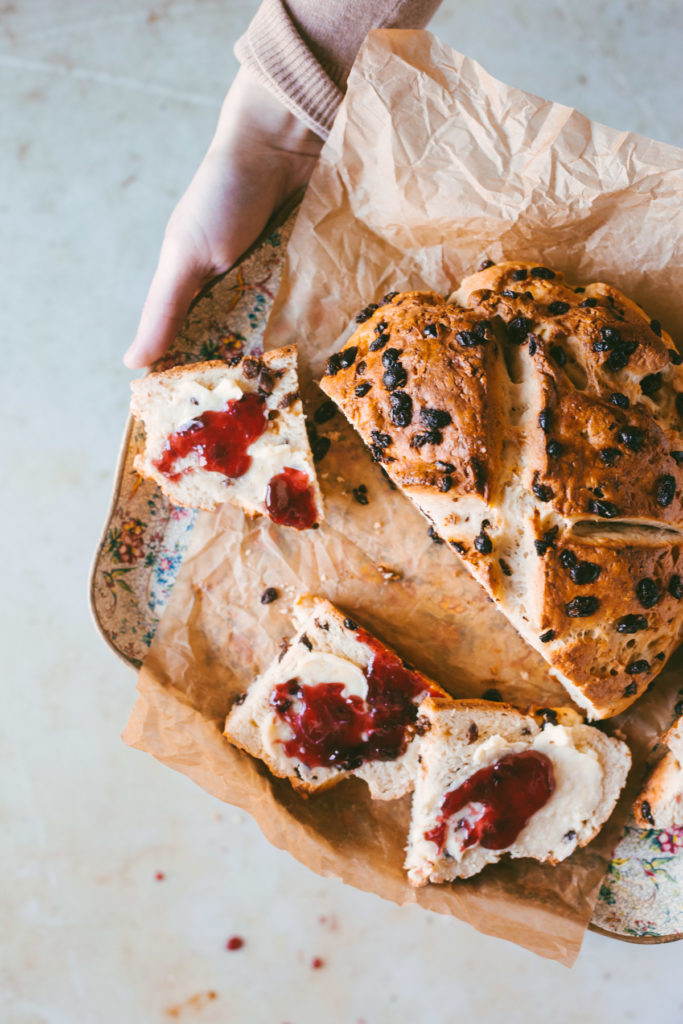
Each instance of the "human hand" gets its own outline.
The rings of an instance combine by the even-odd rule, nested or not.
[[[169,348],[185,317],[191,301],[209,280],[229,269],[259,235],[274,212],[309,179],[323,141],[298,120],[245,67],[240,69],[224,101],[214,139],[188,188],[175,209],[167,225],[157,267],[142,312],[135,339],[123,358],[129,368],[148,366]]]

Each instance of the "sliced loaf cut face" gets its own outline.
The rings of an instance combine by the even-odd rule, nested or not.
[[[131,413],[145,424],[145,450],[136,456],[134,466],[140,474],[154,480],[174,504],[210,510],[227,501],[240,507],[249,515],[267,515],[276,522],[301,529],[315,526],[323,520],[322,501],[312,459],[298,387],[295,347],[291,346],[256,356],[247,356],[234,365],[216,361],[191,364],[148,375],[132,383]]]
[[[476,700],[462,701],[427,698],[420,707],[420,714],[430,725],[422,739],[405,865],[410,883],[415,886],[470,877],[505,855],[514,858],[528,857],[555,865],[592,840],[613,811],[632,762],[627,745],[586,724],[563,725],[544,720],[542,728],[532,715],[526,715],[509,705]]]
[[[508,262],[471,276],[448,303],[433,292],[399,292],[367,316],[339,352],[330,358],[320,385],[355,427],[378,462],[456,552],[525,639],[542,654],[574,700],[593,720],[621,713],[642,694],[683,638],[683,368],[670,336],[619,291],[603,283],[570,288],[558,272],[524,262]]]
[[[365,780],[374,799],[391,800],[412,790],[417,760],[417,742],[421,727],[416,709],[427,694],[446,696],[441,688],[413,668],[324,598],[307,597],[299,599],[293,615],[299,630],[280,655],[235,703],[227,718],[224,734],[231,743],[264,762],[275,776],[289,779],[293,787],[305,795],[323,790],[352,775]]]
[[[637,823],[643,828],[666,829],[676,827],[683,827],[683,712],[659,741],[669,749],[650,773],[642,790],[634,805],[634,815]]]

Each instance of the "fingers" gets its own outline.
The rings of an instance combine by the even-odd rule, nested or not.
[[[158,264],[144,305],[135,339],[123,358],[124,364],[130,368],[139,368],[148,366],[166,352],[175,338],[184,320],[191,302],[207,279],[206,271],[197,264],[190,254],[180,252],[165,240],[162,248]]]

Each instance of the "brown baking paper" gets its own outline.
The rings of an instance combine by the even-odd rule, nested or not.
[[[306,801],[254,759],[230,747],[220,733],[231,702],[275,656],[297,594],[320,593],[337,604],[457,696],[479,695],[492,686],[516,704],[569,702],[538,654],[526,645],[447,548],[430,540],[425,522],[402,495],[392,488],[339,414],[318,429],[333,442],[319,468],[328,521],[317,531],[299,532],[248,519],[232,507],[199,515],[188,553],[138,682],[139,697],[123,738],[187,775],[222,800],[244,807],[255,817],[268,839],[316,871],[401,903],[412,902],[468,921],[479,929],[570,965],[577,955],[606,868],[642,774],[645,755],[667,722],[681,679],[681,658],[635,708],[608,726],[629,738],[635,756],[630,782],[613,817],[595,841],[555,868],[523,859],[491,866],[475,879],[415,890],[407,885],[402,865],[411,801],[371,802],[365,786],[354,779]],[[594,124],[573,111],[495,82],[481,67],[422,32],[371,32],[352,71],[348,93],[305,197],[289,247],[282,285],[266,335],[266,347],[297,341],[306,410],[310,416],[323,399],[314,381],[356,310],[391,288],[428,287],[447,293],[485,257],[530,259],[560,268],[577,280],[605,279],[624,289],[674,332],[682,327],[676,299],[683,289],[679,201],[683,188],[682,153],[666,146]],[[260,605],[260,593],[273,585],[282,595],[273,605]],[[352,493],[361,483],[367,487],[368,505],[359,505]]]

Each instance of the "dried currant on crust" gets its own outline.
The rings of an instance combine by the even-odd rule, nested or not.
[[[532,486],[533,493],[537,500],[544,503],[550,501],[554,495],[552,488],[549,486],[539,482],[539,473],[536,472],[533,479]]]
[[[594,596],[577,596],[565,605],[567,615],[574,618],[579,617],[590,617],[596,613],[600,604],[599,599]]]
[[[512,343],[521,345],[525,342],[531,327],[530,321],[526,318],[521,316],[515,318],[508,322],[506,326],[509,339]]]
[[[644,615],[634,614],[626,614],[618,619],[615,624],[616,631],[621,634],[633,634],[637,632],[648,628],[648,620]]]
[[[531,268],[531,276],[547,280],[553,280],[556,275],[551,269],[541,266]]]
[[[401,363],[394,363],[385,370],[382,379],[383,384],[388,391],[393,391],[404,386],[407,382],[407,374]]]
[[[618,514],[618,509],[616,505],[610,501],[598,500],[590,500],[588,507],[588,511],[592,514],[596,515],[602,518],[615,518]]]
[[[380,333],[377,338],[375,338],[369,346],[369,351],[374,352],[383,349],[390,339],[390,335],[385,333]]]
[[[375,302],[367,306],[356,315],[355,321],[360,324],[366,322],[374,313],[379,307]]]
[[[662,507],[668,507],[672,502],[675,496],[676,488],[676,482],[674,477],[668,474],[659,477],[657,481],[656,499],[658,504]]]
[[[642,394],[650,398],[654,397],[663,385],[662,374],[659,372],[655,372],[647,375],[640,380],[640,387]]]
[[[426,427],[432,430],[437,430],[451,424],[451,415],[448,411],[432,408],[422,408],[420,411],[420,421]]]
[[[574,552],[568,549],[564,549],[560,555],[560,563],[565,570],[569,569],[577,563],[577,557]]]
[[[595,563],[584,561],[580,561],[571,567],[569,571],[571,580],[577,585],[584,585],[595,582],[599,577],[601,573],[601,566]]]
[[[645,434],[643,430],[632,425],[628,425],[620,429],[617,434],[617,440],[631,451],[636,453],[641,451],[645,440]]]
[[[628,664],[625,669],[626,672],[631,675],[641,674],[649,672],[651,668],[650,663],[644,659],[639,659]]]
[[[661,596],[659,587],[655,580],[649,577],[645,577],[638,581],[635,589],[637,598],[642,607],[649,609],[655,606],[659,601]]]
[[[395,426],[402,427],[406,427],[410,425],[412,420],[412,397],[403,391],[394,391],[390,396],[391,411],[390,416],[391,421]]]

